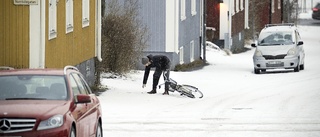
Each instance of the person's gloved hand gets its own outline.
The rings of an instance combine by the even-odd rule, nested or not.
[[[146,87],[146,84],[144,84],[143,83],[142,88]]]

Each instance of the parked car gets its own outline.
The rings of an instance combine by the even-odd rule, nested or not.
[[[261,71],[264,72],[268,69],[277,69],[281,68],[288,69],[292,69],[296,72],[304,69],[304,64],[305,54],[303,46],[303,42],[301,39],[299,32],[297,28],[294,24],[268,24],[261,31],[258,39],[257,44],[252,44],[252,47],[257,47],[253,56],[254,70],[254,74],[259,74]]]
[[[99,99],[92,92],[78,69],[72,66],[67,66],[62,69],[15,69],[8,67],[0,67],[0,136],[15,137],[84,137],[102,137],[102,113]]]
[[[320,20],[320,3],[316,3],[318,4],[313,8],[312,18],[318,20]]]

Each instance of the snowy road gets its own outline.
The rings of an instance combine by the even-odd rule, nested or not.
[[[320,33],[320,27],[303,26],[299,26],[302,37],[304,41],[304,47],[306,52],[305,69],[299,72],[288,71],[282,72],[269,72],[259,75],[253,74],[253,68],[252,57],[254,49],[244,53],[227,56],[222,53],[209,49],[207,52],[207,59],[210,65],[200,70],[189,72],[172,72],[170,77],[184,84],[190,84],[198,87],[204,94],[204,99],[192,99],[181,97],[176,93],[172,93],[168,96],[162,96],[163,89],[158,90],[158,94],[154,95],[145,94],[150,90],[152,81],[152,74],[148,82],[147,88],[141,89],[143,72],[139,71],[131,74],[126,78],[108,79],[103,79],[103,83],[107,85],[111,89],[104,93],[99,97],[102,102],[103,116],[103,124],[104,136],[113,137],[172,137],[176,136],[187,137],[297,137],[320,137],[320,66],[319,62],[320,56],[320,36],[315,34]]]

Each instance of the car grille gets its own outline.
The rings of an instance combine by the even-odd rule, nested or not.
[[[286,55],[287,54],[283,54],[281,55],[275,55],[277,56],[269,55],[264,55],[263,57],[267,60],[281,59],[284,59]]]
[[[34,128],[36,121],[35,119],[29,119],[7,118],[0,118],[0,133],[14,133],[21,132],[30,131]]]

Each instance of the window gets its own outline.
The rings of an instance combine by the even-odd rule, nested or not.
[[[48,28],[49,26],[49,32],[48,30],[49,34],[49,40],[57,37],[57,1],[55,0],[50,0],[49,3],[49,24]]]
[[[236,13],[239,12],[239,0],[236,0],[236,5],[235,9]]]
[[[281,0],[278,0],[278,9],[281,9]]]
[[[194,41],[191,41],[190,44],[190,62],[193,62],[194,60]]]
[[[241,11],[244,10],[244,0],[240,0],[240,9]]]
[[[82,27],[86,27],[89,26],[89,18],[90,20],[89,16],[89,12],[90,2],[89,4],[90,0],[82,0]]]
[[[73,96],[75,96],[79,94],[81,94],[80,91],[80,89],[79,89],[76,81],[74,77],[72,76],[70,76],[70,85],[72,89],[73,93]]]
[[[66,0],[66,33],[72,32],[73,30],[73,0]]]
[[[186,6],[185,0],[180,0],[181,4],[181,10],[180,8],[181,12],[181,20],[185,20],[186,18],[186,10],[185,6]]]
[[[230,11],[231,15],[234,15],[235,13],[235,9],[234,0],[230,0],[230,4],[231,6]]]
[[[183,56],[184,58],[183,51],[183,47],[180,47],[179,51],[180,57],[180,64],[184,64],[184,61]]]
[[[191,12],[192,16],[196,15],[197,14],[196,7],[196,0],[191,0]]]
[[[88,94],[89,93],[86,87],[87,86],[83,84],[82,80],[78,74],[72,74],[72,78],[73,77],[75,81],[78,86],[79,92],[80,90],[80,94]]]
[[[245,28],[248,29],[249,29],[249,0],[245,0]]]
[[[275,4],[274,0],[271,0],[271,10],[273,14],[275,11],[275,7],[274,9],[275,5]]]

